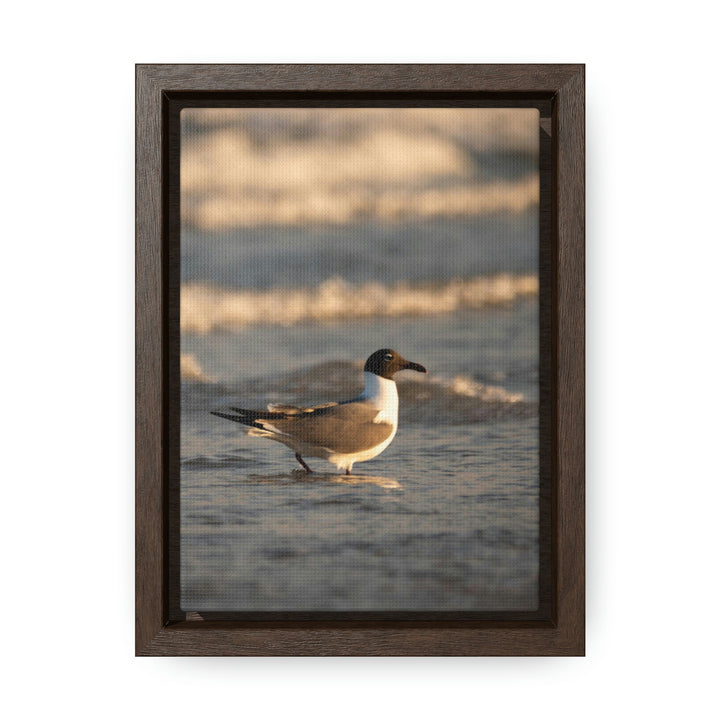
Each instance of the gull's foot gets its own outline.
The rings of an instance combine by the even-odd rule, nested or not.
[[[311,473],[313,472],[311,469],[305,462],[302,458],[299,453],[296,453],[295,456],[296,460],[300,463],[307,473]]]

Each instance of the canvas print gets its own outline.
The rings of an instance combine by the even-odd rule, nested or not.
[[[534,108],[209,108],[182,109],[180,155],[181,336],[180,607],[186,612],[365,611],[532,611],[538,607],[539,541],[539,114]]]

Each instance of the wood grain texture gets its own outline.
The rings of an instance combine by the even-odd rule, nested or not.
[[[522,656],[551,655],[570,656],[578,654],[576,644],[566,639],[555,629],[438,629],[430,627],[425,629],[337,629],[319,628],[296,630],[278,629],[256,629],[224,627],[201,629],[192,623],[181,623],[162,629],[149,645],[142,649],[139,655],[160,656],[187,655],[222,656],[276,656],[287,655],[310,656]]]
[[[136,77],[136,579],[136,648],[146,647],[157,634],[163,623],[163,450],[162,293],[162,230],[161,115],[160,88],[149,74],[138,71]]]
[[[244,65],[187,64],[168,65],[138,65],[138,71],[150,77],[166,92],[201,91],[232,92],[253,91],[289,92],[332,91],[413,92],[554,92],[571,80],[578,70],[578,65],[489,64],[485,65],[461,64],[314,64],[282,65],[266,64]]]
[[[584,647],[584,67],[580,65],[140,65],[136,67],[136,591],[136,654],[146,655],[583,655]],[[347,93],[338,102],[345,104],[389,104],[390,93],[408,93],[410,104],[441,105],[476,103],[481,105],[532,102],[543,109],[541,124],[551,150],[552,197],[540,212],[552,217],[551,249],[540,256],[553,266],[540,274],[550,279],[551,299],[540,324],[550,351],[543,366],[552,365],[546,392],[553,404],[552,422],[545,432],[552,449],[548,472],[552,474],[551,539],[552,600],[552,621],[497,620],[444,622],[406,616],[373,621],[357,613],[352,620],[304,619],[301,623],[288,619],[269,622],[226,621],[196,616],[184,621],[169,599],[177,590],[168,574],[169,558],[178,551],[167,528],[176,515],[172,479],[175,418],[168,423],[169,408],[177,406],[164,390],[174,371],[172,326],[177,312],[168,234],[172,224],[172,203],[163,203],[175,172],[167,162],[167,107],[174,97],[201,97],[252,97],[252,104],[276,104],[311,97],[320,106],[328,93]]]
[[[584,654],[585,584],[585,251],[585,164],[584,159],[585,137],[585,102],[584,67],[580,69],[557,93],[555,109],[556,114],[557,212],[558,225],[557,246],[557,469],[557,624],[569,638],[576,638],[578,654]]]

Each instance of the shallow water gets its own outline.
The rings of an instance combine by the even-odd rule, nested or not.
[[[182,537],[182,607],[187,610],[533,610],[537,602],[537,451],[530,438],[537,432],[535,418],[489,425],[428,427],[404,424],[390,450],[349,477],[335,474],[319,460],[309,460],[317,472],[310,475],[298,469],[290,452],[281,446],[252,448],[238,442],[237,431],[231,428],[217,443],[218,454],[188,457],[183,464]]]
[[[538,536],[537,358],[536,301],[526,301],[507,308],[445,316],[434,325],[415,318],[353,324],[353,333],[342,323],[284,329],[249,327],[239,334],[215,333],[194,336],[183,341],[214,382],[184,382],[182,397],[181,505],[182,523],[182,607],[186,610],[531,610],[537,606]],[[381,456],[355,466],[353,476],[345,477],[322,459],[306,458],[315,472],[307,476],[284,445],[243,435],[241,426],[210,415],[208,411],[230,405],[265,407],[269,402],[314,403],[352,398],[361,388],[362,362],[330,358],[361,357],[371,347],[386,345],[389,336],[408,358],[424,363],[431,372],[426,376],[407,371],[397,375],[401,418],[396,439]]]

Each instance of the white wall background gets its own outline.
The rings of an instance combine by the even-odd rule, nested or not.
[[[2,433],[2,509],[3,703],[11,717],[214,717],[553,717],[708,716],[716,711],[717,631],[718,380],[718,112],[716,26],[712,5],[694,0],[667,8],[651,2],[435,3],[365,1],[361,3],[129,2],[111,5],[77,1],[41,2],[3,9],[1,167]],[[578,659],[134,659],[133,652],[133,223],[134,62],[587,62],[588,220],[588,657]]]

